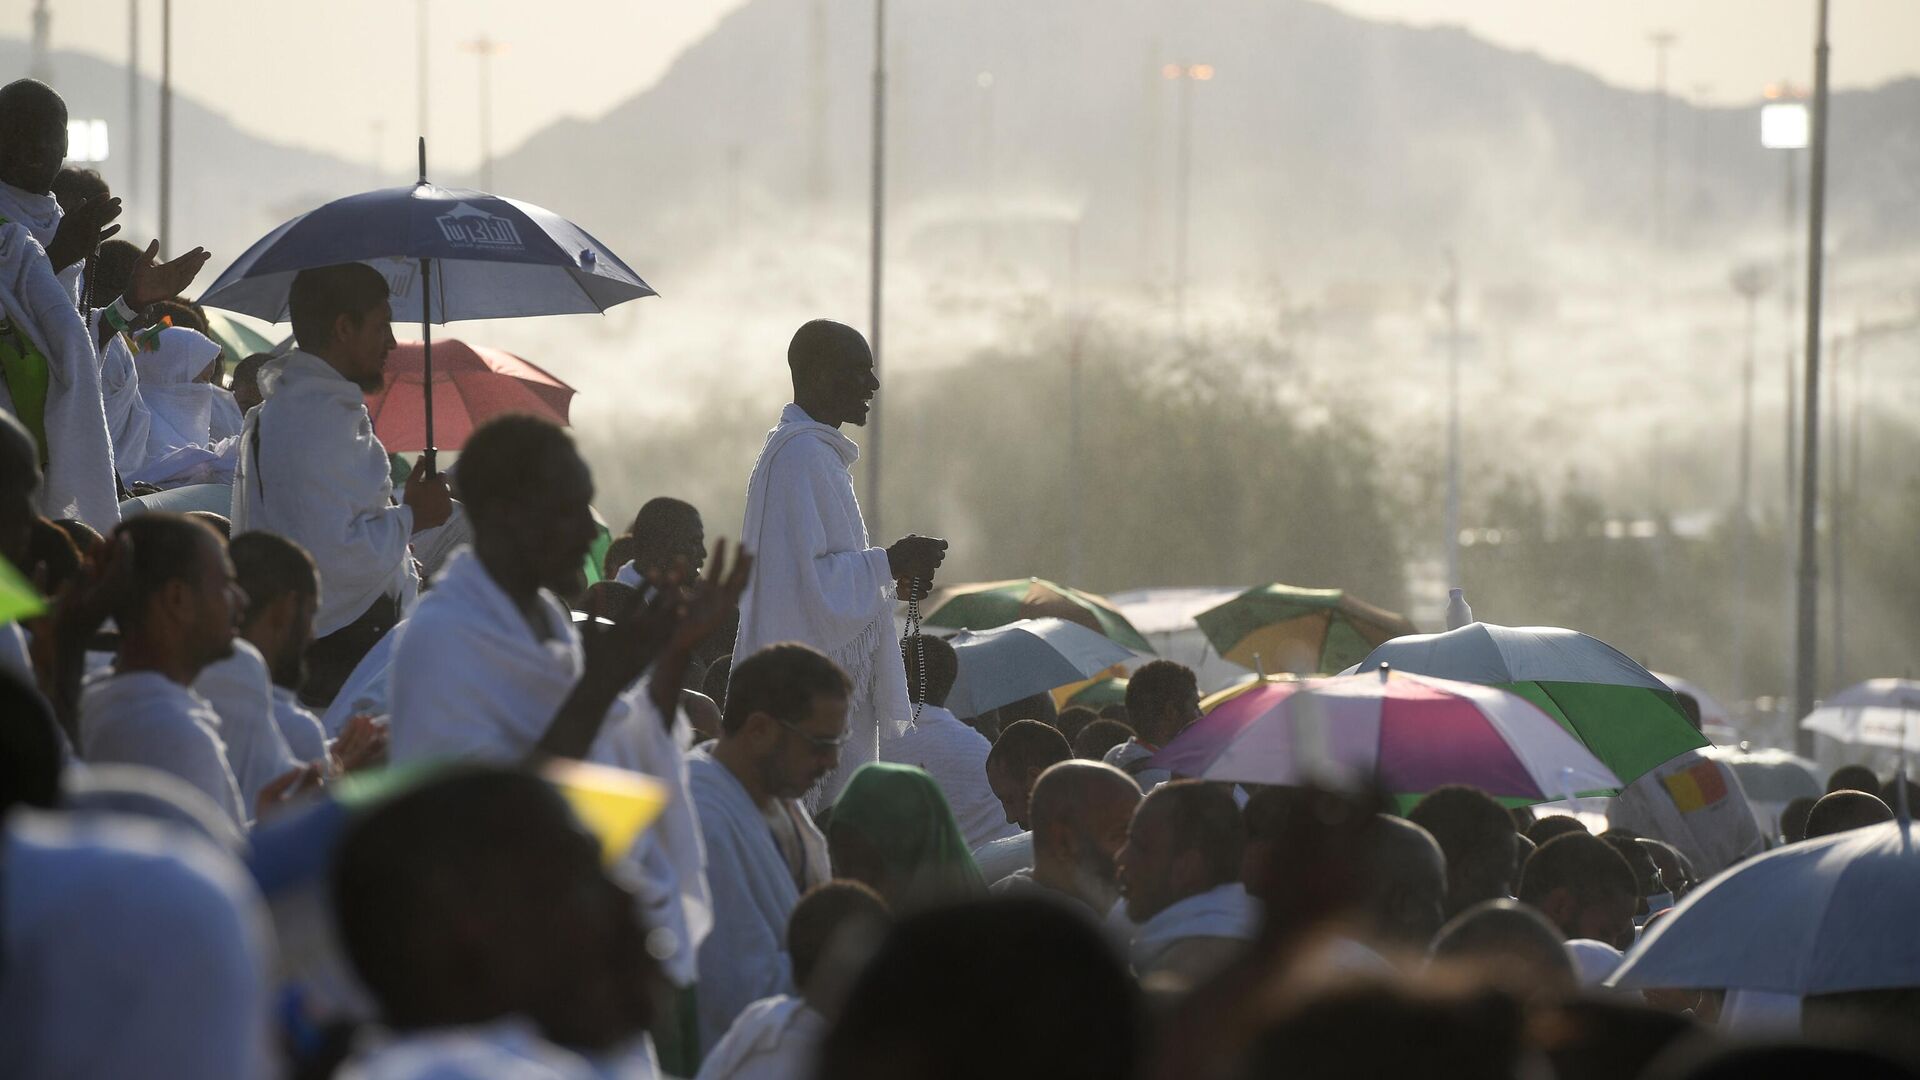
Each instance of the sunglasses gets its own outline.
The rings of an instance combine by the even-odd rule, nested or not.
[[[837,736],[830,737],[814,735],[800,728],[797,723],[784,719],[779,719],[778,724],[801,738],[813,749],[820,752],[838,751],[847,743],[849,735],[844,732]]]

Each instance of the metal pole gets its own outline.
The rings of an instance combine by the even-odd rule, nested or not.
[[[1827,0],[1819,0],[1815,62],[1815,82],[1812,121],[1812,159],[1810,173],[1806,305],[1804,432],[1800,515],[1796,634],[1795,681],[1795,719],[1811,713],[1816,695],[1818,569],[1817,565],[1818,415],[1824,228],[1824,206],[1828,136],[1827,128],[1829,57]],[[1812,750],[1812,733],[1795,727],[1799,752],[1810,757]]]
[[[1068,430],[1069,544],[1068,581],[1076,583],[1084,583],[1084,490],[1082,410],[1083,321],[1079,310],[1080,220],[1076,218],[1070,226],[1068,260]]]
[[[1742,371],[1742,402],[1738,484],[1738,510],[1735,539],[1735,601],[1731,619],[1732,686],[1736,708],[1746,701],[1745,672],[1745,636],[1749,591],[1748,567],[1753,527],[1751,504],[1754,398],[1757,352],[1757,315],[1759,291],[1756,286],[1746,293],[1746,348]]]
[[[1657,247],[1666,242],[1666,162],[1668,107],[1667,78],[1667,52],[1675,40],[1675,35],[1669,31],[1659,31],[1649,35],[1656,53],[1656,100],[1653,191],[1653,240]]]
[[[162,0],[161,17],[161,81],[159,111],[159,159],[157,236],[162,260],[170,251],[172,119],[171,62],[171,0]]]
[[[1184,342],[1186,335],[1186,299],[1188,284],[1188,266],[1192,156],[1191,139],[1192,90],[1195,79],[1192,67],[1182,68],[1179,79],[1180,87],[1177,144],[1176,202],[1177,210],[1174,262],[1176,330]]]
[[[131,207],[139,207],[142,188],[142,133],[140,125],[139,60],[139,0],[128,0],[128,16],[127,107],[125,143],[128,155],[126,203]]]
[[[1796,468],[1798,460],[1797,433],[1795,419],[1797,399],[1797,346],[1794,334],[1797,294],[1793,285],[1797,260],[1796,232],[1798,224],[1796,150],[1788,149],[1783,152],[1786,164],[1785,185],[1786,241],[1783,274],[1783,332],[1785,340],[1784,366],[1786,402],[1783,414],[1785,433],[1785,469],[1786,513],[1790,514],[1796,503]]]
[[[871,186],[869,334],[876,378],[880,371],[882,360],[885,194],[886,0],[874,0],[874,56],[871,131]],[[866,519],[870,534],[882,536],[881,457],[883,399],[876,402],[868,423],[867,442],[868,485]]]
[[[1460,345],[1460,278],[1457,258],[1450,248],[1446,253],[1449,277],[1446,292],[1448,327],[1448,391],[1447,472],[1445,519],[1446,584],[1449,589],[1462,587],[1459,550],[1460,518],[1460,412],[1459,389]]]
[[[1831,354],[1827,365],[1829,482],[1826,502],[1829,556],[1831,564],[1829,579],[1829,610],[1832,630],[1830,686],[1846,686],[1844,641],[1845,611],[1842,566],[1842,520],[1845,512],[1842,468],[1844,460],[1841,424],[1841,405],[1839,397],[1839,372],[1844,353],[1842,338],[1835,336],[1830,343]]]
[[[432,291],[431,260],[423,257],[420,262],[422,335],[423,347],[423,387],[425,434],[423,455],[429,476],[437,471],[436,459],[437,453],[434,443],[434,382],[431,358],[431,295]],[[418,141],[419,185],[426,185],[426,139],[422,135]]]
[[[417,72],[417,135],[423,140],[428,133],[429,101],[429,33],[428,0],[416,0]]]

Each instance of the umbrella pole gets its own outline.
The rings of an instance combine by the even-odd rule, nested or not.
[[[437,473],[436,450],[434,443],[434,387],[431,357],[431,323],[430,314],[431,260],[424,258],[420,259],[422,295],[423,385],[425,435],[423,455],[428,475]]]

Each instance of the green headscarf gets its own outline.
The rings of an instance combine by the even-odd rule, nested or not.
[[[886,897],[898,912],[973,899],[985,895],[985,884],[941,790],[926,771],[913,766],[875,761],[856,770],[832,808],[829,836],[850,832],[863,841],[884,863],[893,895]]]

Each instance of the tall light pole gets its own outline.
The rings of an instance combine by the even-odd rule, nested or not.
[[[1731,279],[1732,286],[1745,302],[1745,351],[1742,369],[1741,428],[1738,464],[1738,496],[1735,541],[1735,600],[1731,619],[1732,685],[1736,704],[1746,700],[1744,680],[1745,658],[1745,631],[1749,590],[1748,565],[1752,533],[1752,514],[1751,509],[1754,389],[1757,360],[1757,324],[1759,299],[1771,283],[1771,274],[1764,264],[1754,263],[1736,268]]]
[[[885,198],[886,36],[886,0],[874,0],[874,50],[871,125],[869,336],[876,377],[880,372],[882,356]],[[883,398],[876,403],[869,420],[867,435],[868,484],[866,518],[872,535],[882,535],[881,456]]]
[[[1447,466],[1445,520],[1446,585],[1449,589],[1461,587],[1459,549],[1460,523],[1460,430],[1459,376],[1460,358],[1460,277],[1456,254],[1450,248],[1445,253],[1448,275],[1442,298],[1447,310],[1448,389]]]
[[[53,79],[50,63],[50,31],[51,15],[47,0],[36,0],[31,15],[31,45],[29,75],[36,80],[51,83]]]
[[[1184,340],[1186,332],[1186,297],[1188,285],[1188,263],[1190,235],[1192,162],[1192,88],[1194,83],[1208,81],[1214,77],[1215,69],[1209,64],[1180,65],[1168,64],[1162,68],[1163,79],[1180,83],[1176,145],[1176,221],[1174,263],[1175,314],[1177,330]]]
[[[157,236],[161,259],[166,258],[170,251],[169,243],[171,210],[172,118],[171,60],[171,14],[172,0],[162,0],[161,13],[161,80],[159,106],[159,154]]]
[[[1085,480],[1083,462],[1082,380],[1084,321],[1081,316],[1079,294],[1081,218],[1077,214],[1069,224],[1067,260],[1068,368],[1068,430],[1069,544],[1068,581],[1084,582],[1084,496]]]
[[[478,62],[478,113],[480,156],[480,186],[483,191],[493,191],[493,151],[492,147],[491,84],[492,58],[507,51],[507,46],[483,34],[479,37],[462,45],[463,51],[476,54]]]
[[[139,0],[128,0],[128,34],[126,142],[128,155],[127,205],[139,207],[142,187],[142,130],[139,121],[140,112],[139,61]]]
[[[1797,269],[1797,231],[1798,223],[1797,188],[1798,152],[1810,144],[1810,122],[1808,107],[1785,79],[1765,89],[1766,102],[1761,109],[1761,141],[1764,148],[1781,150],[1784,161],[1784,241],[1782,277],[1782,323],[1784,338],[1785,407],[1783,413],[1785,436],[1784,472],[1786,503],[1789,514],[1796,503],[1797,432],[1794,414],[1798,396],[1795,335],[1796,291],[1792,282]]]
[[[982,250],[982,270],[986,270],[992,265],[994,219],[996,211],[995,174],[995,77],[991,71],[982,71],[975,77],[980,93],[980,149],[982,206],[979,212]]]
[[[1817,535],[1819,384],[1824,246],[1824,209],[1828,135],[1827,127],[1829,85],[1828,0],[1818,0],[1810,178],[1806,295],[1805,375],[1795,661],[1795,718],[1806,716],[1812,709],[1816,695],[1818,570],[1816,541]],[[1799,750],[1804,756],[1812,753],[1812,733],[1795,727]]]
[[[429,101],[429,39],[430,28],[428,0],[416,0],[417,92],[417,102],[416,137],[424,140],[428,135]]]
[[[1669,96],[1667,90],[1667,54],[1677,37],[1672,31],[1661,30],[1650,34],[1649,39],[1656,53],[1654,160],[1652,192],[1653,212],[1653,240],[1657,247],[1666,244],[1666,168],[1667,128]]]

